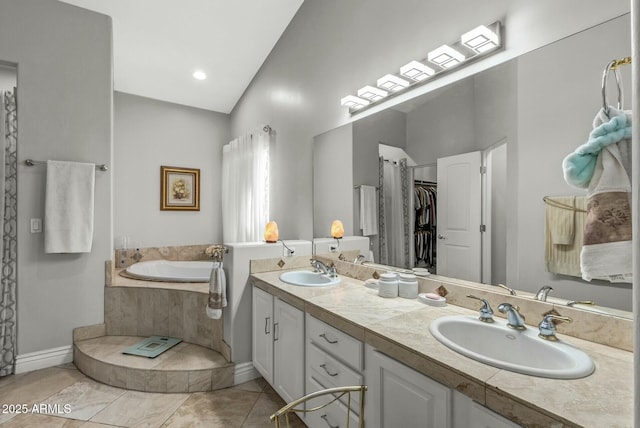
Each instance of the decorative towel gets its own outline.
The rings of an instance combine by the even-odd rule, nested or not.
[[[212,271],[211,270],[209,296],[206,312],[208,317],[214,319],[220,319],[222,315],[222,308],[227,306],[226,291],[226,277],[223,268],[223,261],[214,261]]]
[[[587,190],[588,203],[581,259],[582,278],[588,281],[592,279],[607,279],[612,282],[631,282],[632,274],[632,237],[630,199],[631,185],[629,176],[630,166],[631,140],[626,137],[615,144],[610,144],[603,148],[598,155],[593,174]],[[601,111],[594,121],[594,126],[598,126],[609,118]],[[620,117],[630,117],[630,113],[611,108],[610,114]]]
[[[598,156],[602,149],[610,145],[625,141],[630,142],[623,144],[627,147],[621,147],[622,153],[627,161],[625,168],[630,176],[630,154],[623,153],[630,148],[632,117],[631,111],[624,111],[609,107],[609,116],[605,115],[604,108],[600,110],[593,123],[593,129],[590,134],[588,142],[580,146],[563,160],[563,169],[565,181],[572,186],[586,189],[590,184],[595,169]]]
[[[377,235],[378,231],[377,201],[376,189],[374,186],[364,185],[360,185],[360,228],[362,231],[363,236]]]
[[[551,240],[553,245],[573,245],[575,232],[575,196],[569,196],[567,197],[559,197],[547,198],[545,201],[547,205],[546,212],[546,223],[551,235]]]
[[[587,201],[586,197],[575,197],[558,197],[548,198],[546,207],[545,248],[545,262],[547,271],[558,274],[573,276],[581,278],[582,274],[580,266],[580,258],[583,241],[583,236],[582,232],[585,222]],[[569,215],[573,221],[572,224],[574,232],[572,240],[564,244],[559,244],[554,242],[554,232],[555,234],[555,239],[563,239],[567,238],[568,231],[556,231],[560,228],[556,225],[557,219]],[[572,203],[564,206],[555,203],[560,201]]]
[[[94,200],[95,164],[85,163],[55,161],[47,160],[44,233],[45,253],[85,253],[91,251],[94,225]]]

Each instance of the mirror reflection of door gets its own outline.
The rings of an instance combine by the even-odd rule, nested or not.
[[[438,159],[437,171],[438,195],[437,228],[437,274],[478,282],[481,282],[481,175],[482,153],[478,151]]]
[[[483,176],[482,207],[482,222],[485,227],[482,237],[482,282],[489,284],[507,284],[506,271],[507,221],[507,147],[506,138],[483,151],[483,165],[485,169]]]

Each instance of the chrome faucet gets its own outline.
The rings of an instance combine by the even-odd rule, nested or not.
[[[365,260],[365,256],[361,254],[359,254],[355,259],[353,262],[354,264],[358,264],[359,262],[363,262]]]
[[[525,322],[525,318],[518,311],[521,309],[516,305],[512,305],[508,303],[503,303],[498,306],[498,309],[501,313],[505,313],[507,316],[507,326],[514,329],[521,330],[526,329]]]
[[[549,292],[553,290],[553,288],[549,286],[544,286],[539,289],[534,298],[534,300],[538,300],[546,303]]]
[[[507,285],[501,284],[497,284],[497,286],[502,288],[508,291],[510,294],[511,295],[515,296],[516,294],[515,290],[506,286]]]
[[[337,277],[337,271],[334,265],[328,266],[326,264],[319,260],[313,259],[311,259],[311,265],[314,267],[315,271],[323,274],[328,275],[331,277]]]
[[[546,314],[543,318],[539,325],[539,337],[545,340],[553,341],[557,341],[558,339],[555,334],[556,332],[556,327],[554,321],[569,322],[573,320],[571,318],[557,315],[553,314]]]
[[[490,323],[494,322],[493,316],[493,312],[488,301],[482,298],[477,297],[472,295],[467,295],[467,297],[473,299],[481,301],[483,304],[479,311],[479,320],[483,322]]]

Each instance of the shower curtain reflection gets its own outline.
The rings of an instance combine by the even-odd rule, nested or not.
[[[17,274],[17,119],[16,88],[12,91],[0,91],[0,141],[5,149],[0,151],[0,195],[4,195],[3,202],[0,206],[0,220],[2,224],[2,269],[0,275],[0,376],[4,376],[14,373],[15,369],[16,343],[16,296]]]
[[[390,161],[380,157],[379,166],[379,216],[379,229],[380,263],[393,266],[411,268],[414,264],[414,256],[411,224],[413,223],[413,200],[410,196],[409,183],[413,182],[413,172],[408,168],[406,158],[398,161]]]

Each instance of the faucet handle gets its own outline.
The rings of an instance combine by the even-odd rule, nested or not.
[[[553,341],[557,341],[558,339],[555,334],[556,333],[556,329],[554,321],[561,322],[572,322],[572,319],[568,317],[552,314],[546,314],[543,318],[539,325],[539,337],[545,340]]]
[[[482,298],[477,297],[473,295],[467,295],[468,298],[474,299],[482,302],[482,305],[479,311],[479,320],[485,322],[490,323],[494,322],[493,316],[493,312],[488,301]]]
[[[511,288],[506,286],[506,285],[499,283],[497,286],[504,289],[508,291],[510,295],[514,296],[516,295],[516,291],[515,290]]]

